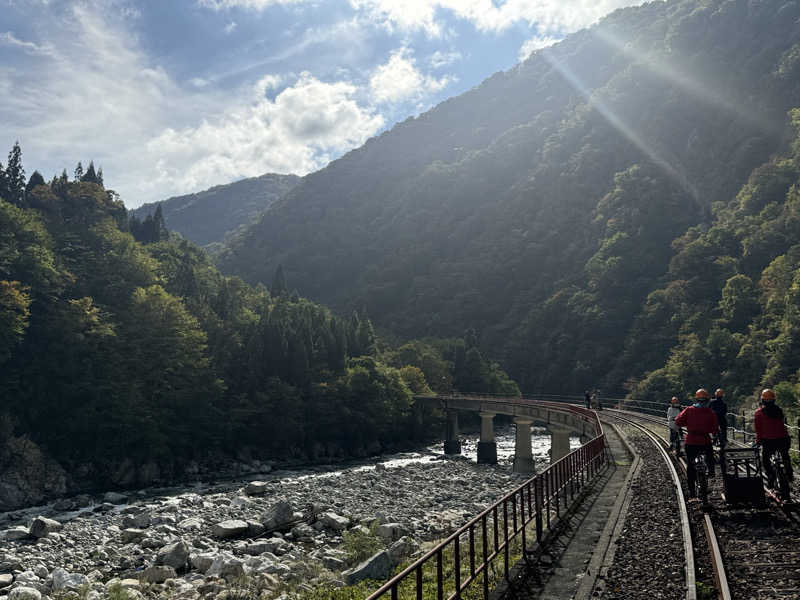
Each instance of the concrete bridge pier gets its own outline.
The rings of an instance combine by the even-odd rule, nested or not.
[[[482,411],[480,412],[481,422],[480,439],[478,443],[477,452],[477,462],[480,464],[497,464],[497,447],[494,435],[493,420],[495,413]]]
[[[458,415],[458,411],[448,409],[446,412],[446,419],[447,417],[444,446],[444,453],[447,455],[452,455],[461,454],[461,443],[459,438]]]
[[[561,425],[552,423],[548,423],[547,428],[551,434],[550,460],[552,464],[570,453],[570,438],[571,428]]]
[[[525,417],[515,417],[514,421],[516,425],[515,450],[515,454],[512,471],[516,473],[523,473],[527,474],[535,472],[535,468],[532,453],[531,430],[531,425],[533,419]]]

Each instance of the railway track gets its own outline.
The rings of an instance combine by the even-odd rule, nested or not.
[[[686,591],[685,596],[686,600],[697,600],[695,553],[694,543],[691,528],[691,521],[680,477],[676,468],[660,440],[651,430],[639,423],[622,415],[614,414],[613,418],[623,424],[634,427],[642,433],[654,446],[663,460],[668,470],[676,492],[680,521],[680,527],[683,545],[685,565],[684,571]],[[607,412],[604,416],[608,416]]]
[[[724,600],[732,599],[775,600],[800,598],[800,548],[796,542],[800,533],[800,520],[791,504],[783,503],[776,497],[769,495],[770,501],[765,508],[741,507],[729,507],[722,499],[722,476],[709,480],[709,507],[704,511],[695,505],[689,512],[696,526],[695,534],[700,527],[705,531],[710,560],[714,571],[718,596]],[[662,447],[669,446],[663,435],[667,430],[663,419],[647,415],[632,414],[628,412],[608,410],[616,418],[650,431]],[[681,465],[685,474],[685,462],[677,461]]]

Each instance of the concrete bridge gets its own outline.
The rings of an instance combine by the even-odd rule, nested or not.
[[[445,411],[447,420],[444,445],[445,454],[461,454],[461,444],[459,437],[458,413],[462,411],[477,412],[481,419],[480,440],[478,444],[477,459],[479,463],[492,464],[497,463],[497,453],[494,432],[494,417],[498,414],[513,416],[516,427],[515,448],[513,471],[520,473],[533,473],[534,469],[531,440],[531,424],[536,423],[545,426],[551,435],[551,462],[555,462],[568,454],[570,434],[578,434],[584,443],[600,434],[594,412],[576,406],[561,403],[519,398],[501,398],[461,394],[430,396],[417,396],[415,400],[433,404]]]

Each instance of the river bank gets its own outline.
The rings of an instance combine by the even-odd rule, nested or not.
[[[497,432],[499,465],[478,465],[475,461],[476,437],[465,437],[463,457],[444,458],[439,444],[416,452],[381,457],[344,468],[330,467],[262,473],[257,479],[198,484],[187,488],[167,490],[142,490],[129,494],[109,493],[99,500],[80,498],[81,507],[68,506],[67,501],[5,514],[0,551],[0,600],[27,600],[18,589],[29,590],[34,599],[72,589],[91,590],[96,598],[105,597],[113,586],[125,585],[132,594],[158,594],[168,589],[190,600],[219,591],[226,580],[247,575],[259,577],[268,590],[352,582],[356,543],[387,550],[392,563],[419,553],[420,544],[442,537],[491,504],[523,477],[511,473],[510,461],[514,451],[512,429]],[[546,467],[550,436],[537,431],[532,439],[538,469]]]

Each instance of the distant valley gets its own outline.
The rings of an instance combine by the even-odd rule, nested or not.
[[[205,191],[169,198],[163,201],[146,204],[131,211],[135,216],[141,220],[154,213],[157,206],[161,206],[167,227],[177,232],[190,241],[213,250],[215,246],[228,240],[244,227],[253,224],[262,212],[297,185],[301,178],[295,175],[266,174],[257,177],[249,178],[224,185],[215,186]]]

